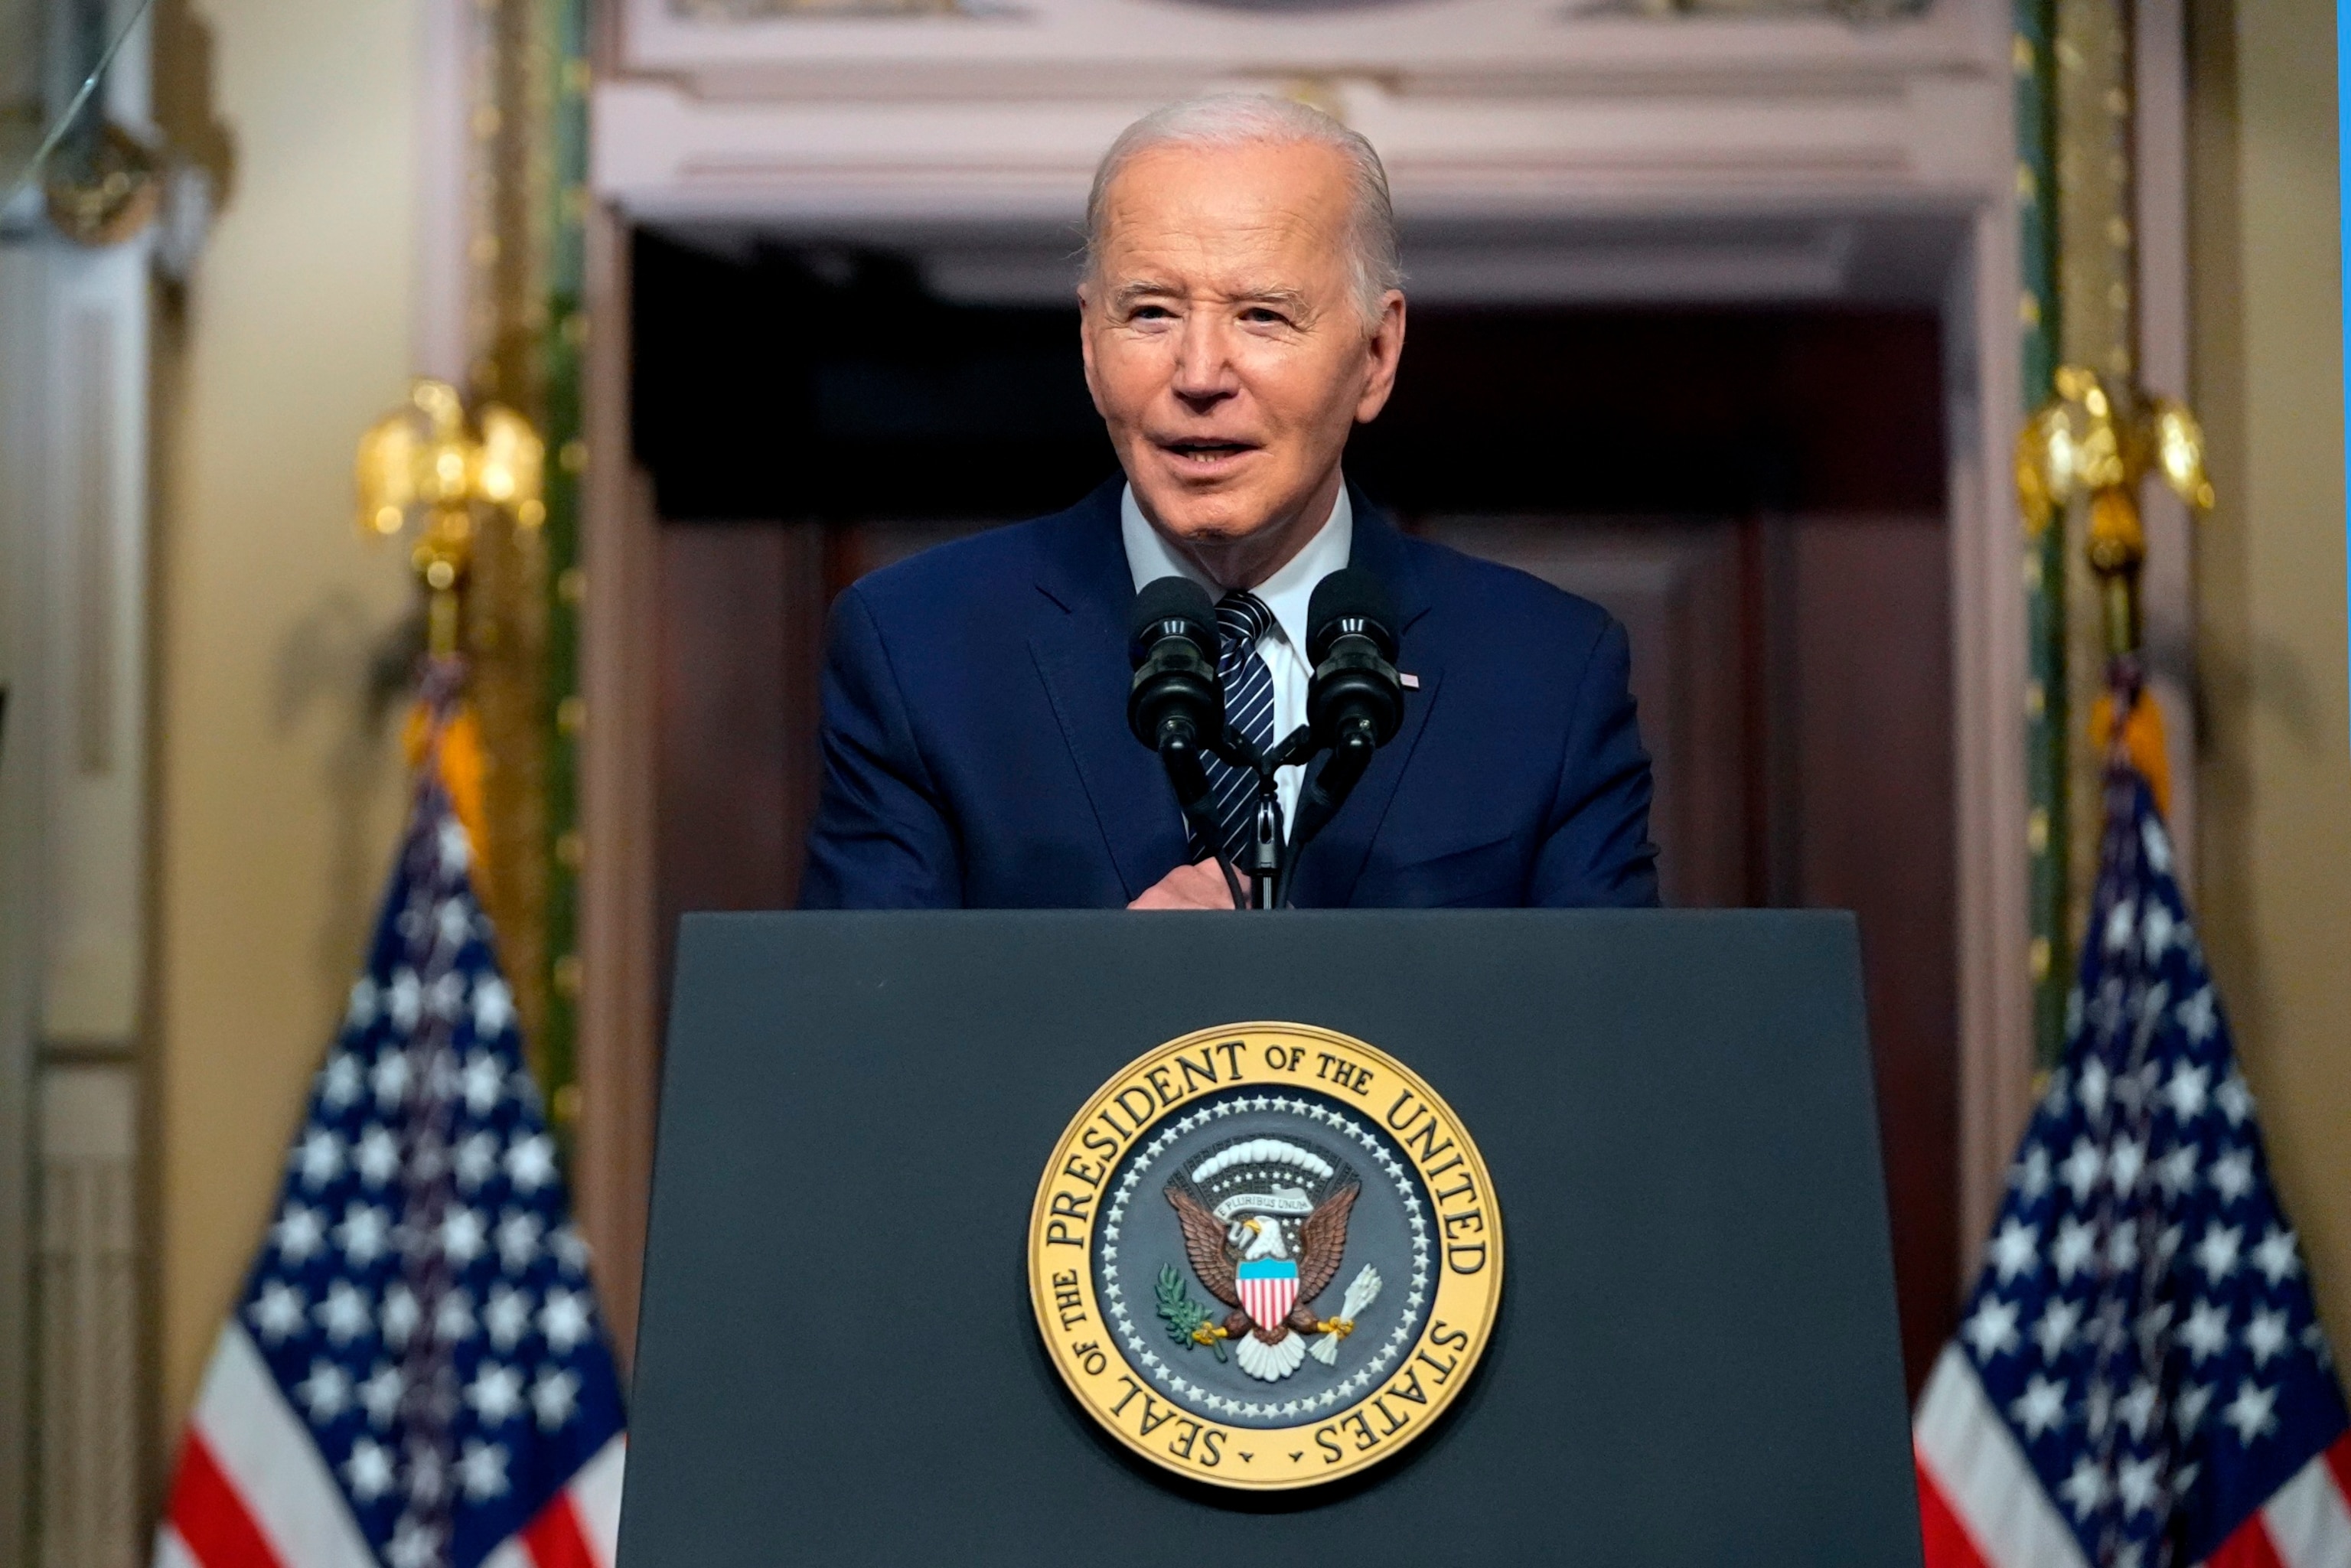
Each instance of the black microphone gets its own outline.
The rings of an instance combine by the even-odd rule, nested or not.
[[[1349,767],[1348,787],[1368,764],[1374,750],[1394,737],[1402,717],[1402,685],[1394,662],[1397,654],[1396,613],[1385,585],[1369,571],[1353,566],[1325,577],[1314,589],[1309,608],[1307,650],[1313,666],[1306,713],[1317,745],[1333,752],[1330,768]]]
[[[1280,880],[1287,896],[1302,849],[1332,821],[1366,770],[1377,747],[1394,737],[1402,717],[1402,683],[1394,664],[1397,652],[1396,614],[1384,583],[1365,570],[1350,567],[1323,578],[1313,591],[1309,608],[1307,650],[1313,665],[1306,709],[1314,746],[1331,753],[1322,765],[1306,775]]]
[[[1134,671],[1126,714],[1135,738],[1160,755],[1187,815],[1196,809],[1209,789],[1200,756],[1219,737],[1223,725],[1223,700],[1217,668],[1220,638],[1213,607],[1206,591],[1187,579],[1172,575],[1149,583],[1136,594],[1130,618],[1130,661]]]

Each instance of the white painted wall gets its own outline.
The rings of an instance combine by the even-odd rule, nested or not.
[[[400,553],[364,546],[350,527],[352,450],[360,431],[405,395],[416,303],[418,7],[408,0],[194,0],[194,19],[210,36],[215,113],[234,142],[233,180],[181,319],[170,324],[157,361],[165,405],[159,505],[155,1053],[159,1327],[162,1351],[161,1437],[170,1443],[261,1234],[305,1088],[335,1022],[398,831],[400,764],[391,727],[365,711],[366,661],[411,601]]]

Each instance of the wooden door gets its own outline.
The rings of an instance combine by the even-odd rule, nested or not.
[[[1729,907],[1748,903],[1746,881],[1738,528],[1727,519],[1593,520],[1550,517],[1436,517],[1416,525],[1424,537],[1521,570],[1603,605],[1625,625],[1633,649],[1632,679],[1642,736],[1655,768],[1652,836],[1660,847],[1660,887],[1668,904]]]
[[[1656,771],[1652,824],[1666,902],[1684,905],[1852,908],[1859,919],[1908,1371],[1914,1392],[1951,1327],[1957,1290],[1956,996],[1949,642],[1944,532],[1937,517],[1893,516],[1727,520],[1429,517],[1417,529],[1426,536],[1523,570],[1606,606],[1627,627],[1640,727]]]
[[[680,915],[691,910],[789,908],[794,904],[821,774],[817,741],[823,625],[832,597],[847,583],[904,557],[989,525],[980,522],[877,520],[860,524],[790,523],[665,524],[660,532],[661,619],[656,779],[658,901],[665,1000],[668,952]]]

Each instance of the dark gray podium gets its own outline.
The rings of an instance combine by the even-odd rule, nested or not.
[[[1855,933],[1848,917],[1813,913],[1422,913],[1206,915],[1059,913],[691,916],[684,926],[666,1061],[621,1542],[622,1567],[1214,1563],[1523,1564],[1917,1564],[1919,1548]],[[1404,1061],[1447,1099],[1484,1151],[1508,1236],[1501,1316],[1474,1382],[1427,1437],[1338,1488],[1254,1496],[1190,1487],[1128,1457],[1076,1406],[1045,1357],[1024,1284],[1024,1248],[1038,1178],[1067,1120],[1123,1063],[1186,1031],[1259,1018],[1311,1023],[1359,1037]]]

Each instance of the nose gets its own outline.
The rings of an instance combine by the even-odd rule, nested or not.
[[[1230,358],[1225,324],[1214,311],[1194,310],[1186,315],[1179,339],[1171,383],[1172,393],[1195,413],[1204,413],[1238,392],[1238,380]]]

